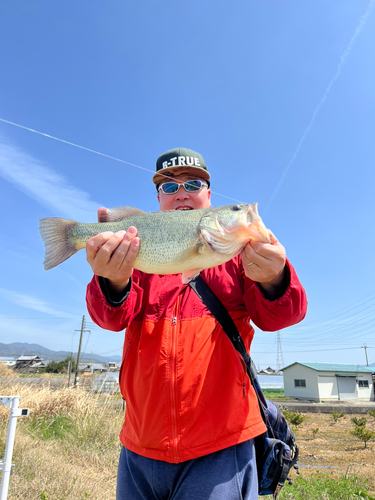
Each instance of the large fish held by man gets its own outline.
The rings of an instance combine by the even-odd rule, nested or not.
[[[270,243],[269,234],[258,213],[257,203],[249,204],[241,203],[239,204],[185,211],[161,211],[148,213],[132,207],[119,207],[107,210],[106,222],[88,224],[60,218],[44,218],[39,221],[39,231],[45,247],[44,269],[50,270],[69,258],[79,250],[85,248],[87,241],[98,234],[107,231],[116,232],[133,226],[137,228],[140,241],[140,248],[133,268],[152,274],[176,274],[181,273],[184,284],[202,270],[225,263],[238,254],[250,240]]]

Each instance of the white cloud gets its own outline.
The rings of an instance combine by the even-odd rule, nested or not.
[[[30,309],[51,315],[63,318],[76,318],[75,315],[70,314],[60,311],[49,305],[42,300],[32,295],[22,294],[8,289],[0,288],[0,295],[6,300],[12,303],[25,308]]]
[[[93,222],[96,218],[96,213],[100,204],[91,200],[89,194],[73,186],[61,175],[55,172],[50,168],[44,165],[39,161],[15,146],[0,142],[0,175],[6,180],[14,185],[41,205],[62,217],[66,217],[81,222]]]

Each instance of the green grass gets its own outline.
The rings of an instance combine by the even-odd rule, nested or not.
[[[266,398],[272,401],[290,401],[293,399],[291,398],[285,397],[284,390],[285,389],[262,389],[262,391]]]
[[[302,473],[294,480],[292,485],[285,485],[282,490],[278,500],[353,500],[360,499],[375,500],[375,497],[368,495],[369,489],[367,485],[367,480],[361,478],[356,475],[345,475],[341,477],[336,477],[331,473],[322,473],[318,471],[314,475],[303,477]],[[271,496],[258,497],[264,500],[271,500]]]
[[[24,426],[29,428],[30,435],[33,437],[37,437],[41,439],[46,441],[52,439],[57,439],[62,440],[67,437],[68,434],[71,433],[75,425],[73,419],[69,417],[62,415],[57,415],[54,417],[45,419],[41,418],[31,421],[26,421]]]

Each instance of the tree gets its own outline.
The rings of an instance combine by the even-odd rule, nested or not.
[[[306,418],[307,417],[297,412],[293,412],[289,410],[284,410],[281,412],[285,415],[284,416],[289,423],[298,427]]]
[[[65,360],[59,361],[61,362],[52,361],[46,366],[45,371],[47,373],[67,373],[68,368],[70,360],[72,359],[68,356]],[[75,371],[76,369],[76,363],[74,359],[73,358],[72,363],[71,371]]]
[[[365,449],[367,446],[367,442],[371,440],[375,439],[375,432],[365,428],[364,426],[356,426],[354,430],[349,432],[351,433],[351,434],[359,439],[365,443]]]

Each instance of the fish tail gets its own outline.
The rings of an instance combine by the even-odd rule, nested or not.
[[[39,232],[45,247],[45,253],[43,265],[45,270],[50,270],[63,262],[75,254],[78,250],[71,241],[68,234],[68,229],[77,224],[75,221],[59,218],[44,218],[39,221]]]

